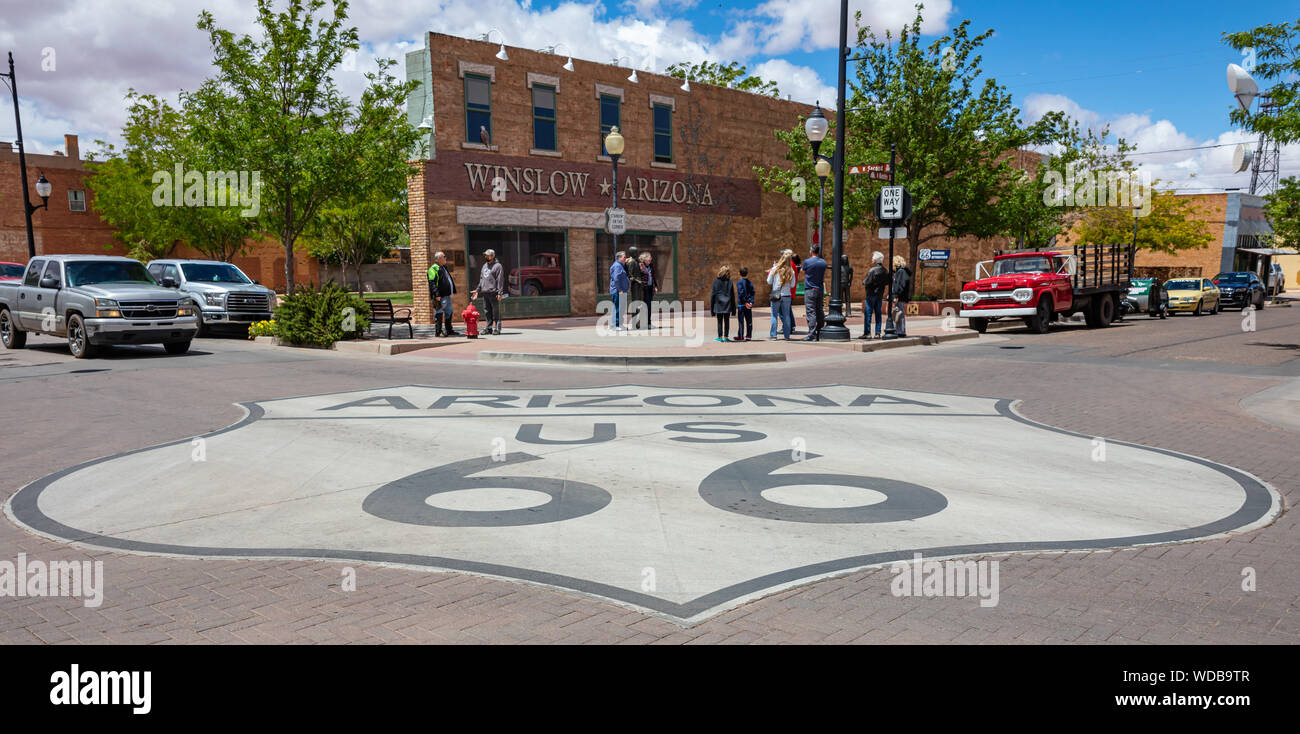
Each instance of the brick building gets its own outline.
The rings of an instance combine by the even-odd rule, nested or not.
[[[34,204],[41,202],[34,191],[36,182],[42,172],[54,187],[47,207],[33,213],[33,234],[37,254],[103,254],[126,255],[126,248],[115,238],[115,229],[99,217],[94,206],[95,196],[91,171],[80,157],[78,135],[65,135],[65,149],[51,154],[27,154],[28,189]],[[27,263],[28,251],[21,182],[19,157],[13,143],[0,141],[0,261]],[[285,287],[283,247],[275,240],[250,241],[244,253],[232,261],[249,276],[281,292]],[[316,282],[318,276],[315,262],[301,257],[296,279],[300,283]],[[181,242],[166,257],[203,258],[203,254]]]
[[[498,45],[429,32],[424,49],[407,54],[407,77],[420,83],[408,100],[408,122],[422,131],[420,170],[410,181],[411,260],[417,321],[432,320],[424,274],[435,252],[442,250],[453,264],[458,293],[453,308],[459,313],[477,280],[484,249],[494,249],[514,281],[503,309],[506,315],[593,314],[608,290],[608,270],[616,247],[604,229],[604,210],[611,205],[612,163],[603,149],[603,135],[616,124],[627,141],[618,168],[619,205],[628,211],[628,234],[618,237],[618,249],[650,250],[667,298],[706,301],[719,265],[746,266],[757,283],[781,248],[805,254],[814,232],[814,213],[782,194],[762,192],[752,168],[784,163],[787,151],[773,131],[791,128],[813,109],[807,105],[699,83],[683,88],[682,80],[639,71],[632,82],[631,69],[573,59],[571,71],[564,56],[509,47],[508,60],[498,59]],[[954,298],[963,276],[998,243],[969,241],[931,245],[951,248],[960,258],[949,275],[948,292]],[[845,249],[861,279],[874,249],[885,249],[874,229],[864,227],[848,233]],[[927,279],[926,290],[938,294],[943,276],[936,270]]]

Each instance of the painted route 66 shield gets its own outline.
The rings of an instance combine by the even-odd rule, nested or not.
[[[334,559],[476,573],[590,594],[680,620],[697,620],[777,589],[893,560],[1020,551],[1105,548],[1197,539],[1259,527],[1280,510],[1278,493],[1248,474],[1200,458],[1055,430],[1018,417],[1007,400],[839,386],[778,389],[692,389],[627,386],[564,390],[480,390],[411,386],[249,403],[245,420],[218,433],[90,462],[41,479],[19,491],[5,508],[14,520],[44,536],[126,551],[217,557]]]

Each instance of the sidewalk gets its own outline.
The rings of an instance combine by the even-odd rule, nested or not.
[[[754,321],[758,337],[745,343],[715,341],[716,320],[708,315],[673,316],[659,321],[652,330],[612,331],[594,316],[506,321],[501,335],[483,336],[477,339],[433,337],[434,326],[417,326],[415,339],[377,338],[337,345],[340,350],[411,356],[471,360],[574,361],[620,363],[712,364],[803,360],[828,357],[843,351],[866,351],[932,344],[953,339],[975,338],[977,334],[965,328],[962,320],[946,320],[940,317],[908,317],[908,338],[888,341],[856,339],[862,328],[861,315],[847,321],[853,338],[847,342],[805,342],[803,329],[792,334],[790,341],[769,339],[770,311],[755,308]],[[387,336],[387,326],[372,328],[371,336]],[[733,336],[736,324],[734,317],[731,324]],[[463,333],[463,323],[456,326]]]

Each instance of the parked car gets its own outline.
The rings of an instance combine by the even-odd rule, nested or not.
[[[1166,318],[1168,314],[1168,306],[1167,293],[1162,282],[1157,277],[1131,278],[1128,291],[1124,298],[1122,312],[1125,316],[1130,313],[1145,313],[1152,317]]]
[[[1219,273],[1213,280],[1220,290],[1223,307],[1234,307],[1244,310],[1248,305],[1260,310],[1264,307],[1266,295],[1263,283],[1259,277],[1254,272],[1244,271]]]
[[[1213,314],[1221,309],[1221,297],[1219,289],[1211,280],[1204,278],[1179,278],[1165,282],[1165,288],[1168,295],[1168,304],[1170,313],[1189,312],[1199,317],[1204,311]]]
[[[176,288],[191,298],[197,306],[198,332],[201,337],[211,330],[239,330],[246,334],[251,323],[272,319],[276,300],[275,291],[258,284],[233,264],[221,261],[168,259],[151,261],[148,265],[149,273],[164,286]]]
[[[71,354],[78,359],[94,356],[98,346],[124,344],[163,344],[169,354],[181,354],[188,350],[197,327],[193,304],[190,298],[158,285],[141,262],[124,257],[73,255],[54,255],[34,257],[26,267],[22,281],[0,281],[0,341],[9,349],[24,348],[28,332],[66,337]]]
[[[1285,281],[1285,275],[1281,263],[1274,262],[1270,264],[1267,273],[1267,292],[1274,295],[1286,292]]]

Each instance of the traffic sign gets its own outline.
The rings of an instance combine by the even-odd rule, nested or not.
[[[617,208],[610,208],[606,210],[607,216],[607,222],[606,229],[610,234],[617,235],[625,234],[627,227],[627,213],[625,209]]]
[[[875,210],[876,218],[883,224],[895,225],[903,222],[910,218],[911,210],[911,197],[904,186],[882,186],[875,199]]]
[[[891,228],[889,227],[886,227],[878,229],[878,237],[881,239],[889,239],[892,231],[894,239],[907,239],[907,229],[904,227]]]
[[[923,248],[918,251],[918,259],[922,261],[947,261],[950,259],[951,249],[937,249]]]
[[[891,178],[891,174],[887,171],[872,171],[868,173],[871,180],[882,181],[889,181]]]
[[[872,178],[876,178],[877,175],[884,174],[887,181],[890,170],[890,166],[886,163],[880,163],[876,164],[856,165],[848,167],[848,173],[853,174],[872,174]]]

